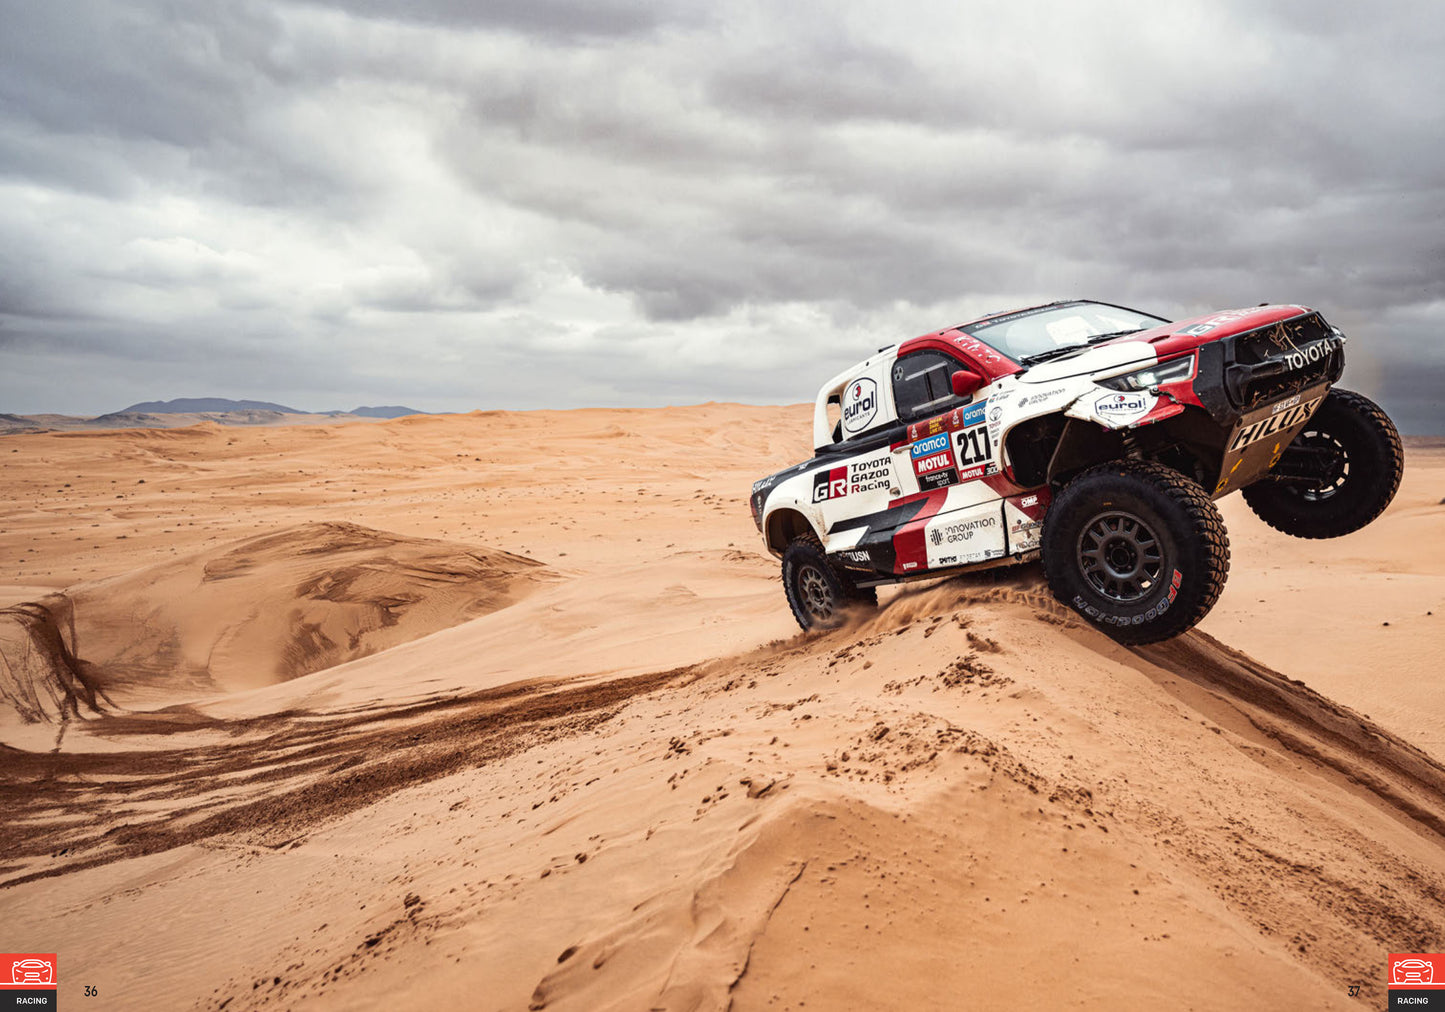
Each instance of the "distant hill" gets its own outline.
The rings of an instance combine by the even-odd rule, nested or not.
[[[109,420],[123,416],[150,414],[189,414],[261,411],[289,414],[306,414],[347,415],[383,419],[388,419],[428,413],[404,406],[392,405],[370,407],[364,406],[348,411],[335,410],[320,412],[310,412],[270,402],[221,398],[181,398],[167,401],[142,402],[98,417]]]
[[[250,410],[271,411],[292,414],[306,414],[298,409],[273,403],[247,400],[234,400],[223,398],[181,398],[168,401],[144,402],[132,405],[111,414],[174,414],[243,411]]]
[[[396,418],[411,415],[428,414],[405,406],[377,406],[373,407],[361,406],[347,413],[358,416],[376,418]]]

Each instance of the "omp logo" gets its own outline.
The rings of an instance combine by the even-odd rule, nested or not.
[[[872,379],[864,377],[852,382],[845,391],[842,407],[842,423],[845,430],[851,432],[861,431],[872,421],[877,412],[878,400],[876,383]]]
[[[848,490],[847,467],[840,467],[827,470],[820,470],[814,474],[812,502],[816,503],[847,495]]]
[[[911,456],[914,460],[949,449],[949,437],[947,433],[941,433],[935,436],[915,442],[911,449]]]

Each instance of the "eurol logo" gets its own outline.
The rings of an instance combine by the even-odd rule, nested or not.
[[[1095,404],[1096,409],[1100,415],[1133,414],[1145,409],[1146,400],[1143,394],[1119,394],[1100,398]]]
[[[842,406],[842,427],[849,432],[857,432],[863,430],[875,417],[878,407],[877,387],[875,381],[867,377],[854,380],[845,390]]]

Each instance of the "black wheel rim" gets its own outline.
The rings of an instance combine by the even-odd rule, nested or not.
[[[1100,595],[1114,602],[1127,604],[1141,601],[1156,587],[1165,568],[1163,545],[1150,525],[1135,514],[1119,511],[1098,514],[1085,528],[1078,538],[1078,561],[1083,578]]]
[[[1326,432],[1312,430],[1302,433],[1295,441],[1293,445],[1310,451],[1320,472],[1318,484],[1310,486],[1284,486],[1306,501],[1315,502],[1327,500],[1336,495],[1348,480],[1350,472],[1349,453],[1340,441]]]
[[[835,612],[834,596],[825,576],[815,565],[805,564],[798,569],[797,583],[800,597],[805,608],[815,619],[826,621],[832,618]]]

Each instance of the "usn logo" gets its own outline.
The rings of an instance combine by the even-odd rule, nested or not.
[[[878,397],[876,383],[871,379],[865,377],[852,382],[845,391],[842,406],[842,424],[844,429],[852,434],[861,431],[875,418],[878,407]]]

